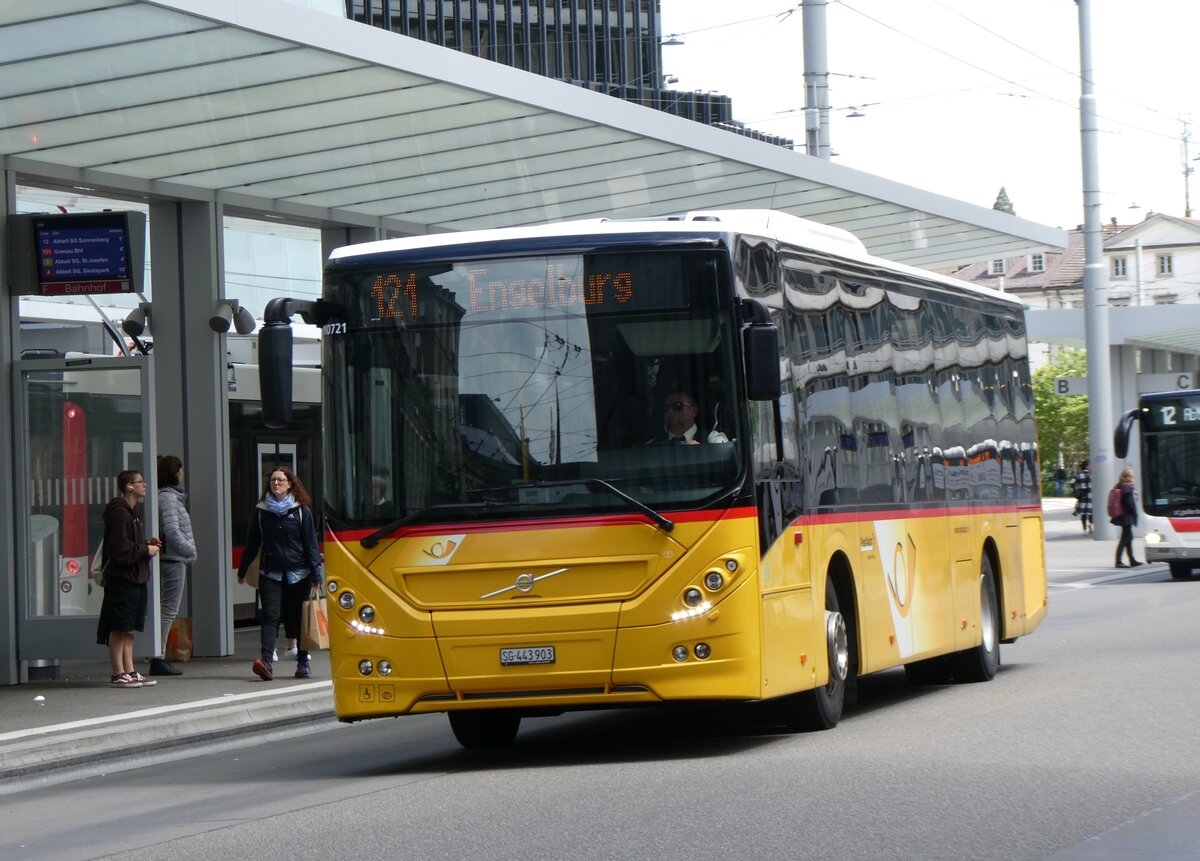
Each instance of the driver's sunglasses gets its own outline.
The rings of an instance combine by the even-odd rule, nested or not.
[[[683,401],[675,401],[673,402],[664,402],[663,407],[664,411],[680,411],[687,407],[692,406],[691,403]]]

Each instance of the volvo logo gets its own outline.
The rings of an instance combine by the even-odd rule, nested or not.
[[[540,581],[568,571],[568,566],[536,576],[528,572],[520,573],[513,584],[480,596],[481,600],[495,597],[514,590],[526,594],[532,591],[536,583]]]

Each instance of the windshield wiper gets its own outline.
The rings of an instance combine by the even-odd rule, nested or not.
[[[549,481],[537,481],[475,489],[467,492],[472,493],[483,493],[514,490],[531,487],[535,488],[573,486],[582,485],[590,489],[600,488],[618,497],[649,518],[665,532],[671,532],[676,524],[646,504],[604,480],[596,478],[581,478]]]
[[[390,523],[360,540],[360,545],[366,548],[371,548],[377,545],[379,541],[412,522],[432,512],[468,509],[477,509],[481,507],[491,507],[499,504],[489,501],[480,502],[450,503],[436,504],[419,509],[404,516]]]

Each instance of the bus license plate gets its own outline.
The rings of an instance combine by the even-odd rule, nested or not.
[[[542,646],[540,647],[508,648],[500,649],[500,662],[502,666],[521,665],[550,664],[555,663],[555,646]]]

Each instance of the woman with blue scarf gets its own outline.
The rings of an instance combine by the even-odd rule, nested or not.
[[[286,638],[300,638],[304,602],[314,587],[321,587],[320,561],[315,523],[310,507],[311,500],[300,481],[288,467],[278,465],[270,472],[262,495],[253,513],[238,576],[238,583],[244,583],[246,571],[261,549],[259,591],[262,608],[261,633],[261,655],[252,665],[253,672],[265,681],[273,680],[273,665],[278,623],[282,620]],[[309,652],[300,649],[295,678],[308,678],[312,675]]]

